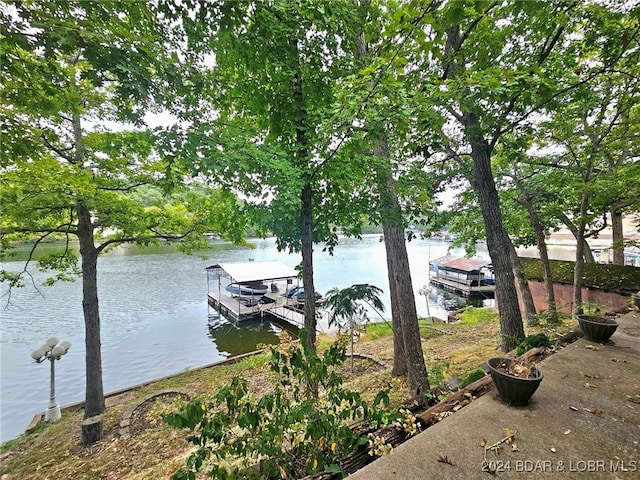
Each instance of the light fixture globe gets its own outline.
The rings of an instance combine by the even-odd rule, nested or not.
[[[31,357],[37,362],[41,362],[43,358],[46,354],[48,349],[49,348],[41,347],[31,352]]]
[[[66,351],[61,345],[56,345],[52,350],[50,354],[51,357],[54,357],[58,359],[67,352]]]
[[[71,342],[61,342],[58,346],[58,338],[52,337],[45,342],[45,344],[31,353],[31,357],[38,363],[40,363],[47,359],[50,361],[50,396],[48,408],[45,412],[44,421],[53,422],[60,420],[61,416],[60,407],[56,399],[55,390],[55,361],[60,359],[63,355],[65,355],[71,346]]]

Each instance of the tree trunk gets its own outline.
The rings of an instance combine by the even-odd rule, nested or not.
[[[612,263],[618,265],[624,265],[624,235],[622,218],[622,214],[614,203],[611,207],[611,216],[612,238],[613,243],[612,252]]]
[[[524,328],[518,302],[512,263],[510,254],[505,256],[504,252],[511,252],[513,246],[504,226],[501,213],[499,199],[491,167],[491,147],[484,137],[479,120],[468,105],[461,105],[461,121],[466,139],[471,147],[471,157],[473,161],[473,169],[469,180],[477,195],[484,221],[487,245],[496,277],[496,290],[495,294],[499,311],[501,330],[500,348],[506,352],[514,349],[524,338]],[[443,63],[446,78],[455,79],[464,68],[464,61],[456,57],[464,38],[460,33],[460,25],[452,25],[446,29],[447,40],[443,57]]]
[[[390,253],[387,245],[386,240],[392,233],[386,230],[393,228],[388,223],[383,226],[383,233],[385,240],[385,247],[388,275],[388,280],[391,303],[392,324],[393,336],[393,360],[392,375],[397,376],[405,376],[407,373],[407,366],[406,357],[404,351],[404,341],[402,331],[402,324],[401,320],[402,316],[400,305],[400,296],[397,290],[396,282],[393,280],[392,273],[398,270],[395,256]]]
[[[302,191],[301,199],[302,201],[301,220],[302,254],[302,265],[303,283],[305,295],[304,308],[304,324],[307,331],[307,337],[305,347],[306,351],[315,351],[316,337],[316,327],[315,292],[313,272],[313,230],[312,207],[312,190],[310,184],[306,184]]]
[[[85,383],[85,402],[84,419],[100,415],[105,411],[105,406],[102,371],[101,350],[101,338],[97,280],[97,260],[99,252],[95,246],[94,239],[94,228],[89,208],[81,200],[76,204],[77,222],[77,235],[79,243],[79,252],[81,257],[83,313],[85,326],[85,360],[86,364]],[[84,162],[85,152],[80,115],[74,112],[73,117],[73,130],[75,145],[73,163],[80,165]],[[101,429],[92,431],[92,438],[101,434]]]
[[[574,269],[574,315],[578,315],[583,313],[582,302],[582,291],[584,271],[584,246],[586,242],[584,235],[586,224],[585,217],[586,217],[589,204],[588,194],[584,193],[582,197],[580,212],[580,217],[579,225],[577,229],[576,259]]]
[[[529,215],[531,224],[536,237],[539,256],[542,265],[543,277],[546,292],[548,312],[548,321],[553,324],[557,324],[559,322],[556,305],[553,281],[544,230],[537,213],[533,207],[531,201],[528,197],[525,201],[525,206]]]
[[[103,429],[103,423],[101,415],[97,415],[89,418],[84,419],[81,424],[81,434],[82,444],[86,446],[93,444],[101,438]]]
[[[465,134],[471,146],[471,156],[474,163],[473,176],[471,182],[478,197],[484,221],[487,240],[487,245],[496,277],[496,297],[499,311],[501,331],[500,347],[505,353],[513,350],[525,337],[521,313],[519,308],[512,263],[511,256],[503,253],[512,251],[513,246],[504,226],[501,213],[499,199],[494,180],[490,162],[490,148],[488,142],[478,133],[479,126],[477,118],[471,113],[465,113]]]
[[[78,237],[82,262],[82,275],[83,309],[85,325],[86,367],[86,393],[84,419],[104,413],[105,409],[102,375],[100,325],[99,308],[97,286],[97,264],[98,252],[94,245],[93,228],[90,211],[81,201],[76,207],[78,218]]]
[[[560,219],[571,232],[575,237],[577,242],[581,243],[581,248],[584,261],[588,263],[595,263],[595,259],[592,252],[591,248],[586,239],[584,235],[584,229],[581,235],[579,232],[579,228],[563,213],[557,215]],[[578,240],[580,236],[581,240]]]
[[[394,372],[400,372],[405,368],[410,391],[410,397],[416,397],[426,402],[425,394],[429,390],[429,386],[420,335],[403,225],[401,208],[398,201],[395,183],[392,173],[387,139],[385,133],[380,133],[380,137],[374,140],[373,152],[375,156],[388,161],[378,172],[378,184],[386,254],[390,292],[395,298],[392,302],[392,309],[395,303],[396,311],[392,319],[394,333]],[[395,359],[403,353],[404,365],[401,358]],[[395,344],[401,344],[401,348],[395,346]]]
[[[307,335],[304,347],[308,352],[315,352],[316,346],[316,324],[315,291],[313,273],[313,193],[311,184],[307,179],[301,193],[301,204],[300,221],[303,285],[305,294],[304,309],[304,323]],[[302,78],[300,74],[296,74],[293,84],[293,100],[297,111],[296,118],[296,162],[300,165],[306,165],[309,150],[308,139],[306,134],[307,112],[303,91]],[[297,39],[291,39],[290,43],[297,49]]]
[[[398,255],[392,249],[386,239],[395,235],[393,222],[401,218],[401,214],[393,181],[390,162],[390,154],[386,137],[382,126],[378,126],[373,129],[379,131],[380,137],[374,140],[373,153],[376,157],[387,161],[384,173],[378,172],[378,185],[386,255],[391,306],[393,337],[393,360],[392,375],[397,376],[407,375],[408,371],[403,332],[403,303],[409,302],[414,304],[414,313],[417,327],[417,314],[415,310],[415,302],[412,288],[405,293],[399,289],[393,273],[401,271]],[[368,54],[368,47],[364,32],[369,13],[370,1],[360,1],[361,30],[356,37],[356,58],[363,68]],[[403,235],[403,242],[399,255],[407,256]],[[426,374],[426,368],[423,360],[423,368]],[[410,275],[408,269],[406,274]]]
[[[533,297],[523,270],[521,264],[520,260],[512,244],[511,255],[511,260],[513,264],[513,269],[514,275],[518,283],[518,287],[523,304],[525,317],[527,322],[527,326],[534,326],[538,324],[537,314]]]
[[[410,392],[409,396],[417,398],[421,402],[426,402],[426,394],[429,390],[429,385],[418,322],[414,296],[403,228],[385,223],[384,229],[385,237],[385,246],[387,257],[394,257],[395,270],[389,272],[390,283],[395,283],[396,292],[403,298],[399,301],[400,307],[400,317],[399,322],[401,323],[404,357],[406,361],[407,377]],[[394,318],[394,323],[399,320]],[[390,183],[394,183],[392,179]]]

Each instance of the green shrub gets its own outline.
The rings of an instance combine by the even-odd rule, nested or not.
[[[394,422],[406,426],[406,431],[416,426],[406,420],[406,413],[394,411],[386,413],[377,408],[380,404],[389,405],[389,389],[379,392],[371,406],[356,393],[342,387],[342,379],[335,372],[335,368],[343,364],[346,358],[345,344],[332,344],[321,357],[302,348],[305,343],[303,329],[301,342],[283,349],[272,347],[270,367],[277,377],[273,391],[257,398],[249,393],[247,382],[236,376],[230,384],[216,392],[212,403],[195,399],[181,411],[164,417],[168,424],[177,428],[187,428],[195,432],[188,440],[198,447],[188,458],[185,467],[174,474],[174,480],[195,479],[198,471],[208,468],[210,477],[219,479],[240,478],[296,478],[320,472],[340,473],[338,459],[371,442],[367,435],[360,435],[348,427],[354,421],[366,419],[379,426]]]
[[[462,388],[476,381],[485,376],[485,371],[481,368],[477,368],[470,371],[464,375],[460,377],[459,383],[459,387]]]
[[[519,356],[523,354],[533,348],[542,347],[550,347],[551,343],[549,339],[546,334],[542,333],[537,334],[529,335],[517,346],[516,353]]]

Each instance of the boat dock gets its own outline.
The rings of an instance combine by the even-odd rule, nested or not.
[[[456,258],[448,255],[429,262],[430,282],[437,287],[459,294],[466,296],[473,296],[493,298],[495,290],[495,281],[489,260],[474,258]]]
[[[286,296],[288,288],[298,285],[298,272],[294,269],[287,266],[281,262],[251,262],[216,264],[207,268],[207,294],[209,306],[213,308],[229,319],[236,322],[256,318],[262,319],[269,315],[298,327],[304,326],[304,316],[297,300]],[[260,294],[253,295],[249,287],[257,282],[263,283],[269,287],[269,292],[263,295],[261,290]],[[231,284],[238,286],[246,286],[246,292],[239,294],[240,290],[226,288]]]
[[[485,296],[489,298],[493,298],[495,291],[495,286],[491,285],[477,286],[473,286],[469,284],[457,282],[445,279],[431,277],[429,282],[439,288],[453,292],[465,296]]]
[[[270,315],[299,327],[304,327],[304,316],[301,310],[297,306],[297,302],[289,299],[281,295],[270,293],[265,296],[275,301],[272,303],[257,303],[253,305],[245,303],[222,292],[208,292],[208,301],[209,305],[226,317],[234,321],[240,321],[255,318],[264,318],[265,315]]]

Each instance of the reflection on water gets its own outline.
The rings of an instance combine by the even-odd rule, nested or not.
[[[429,296],[429,302],[439,306],[448,311],[452,311],[467,307],[467,306],[480,307],[494,306],[494,298],[468,297],[460,296],[448,291],[434,288]]]
[[[220,355],[233,356],[239,355],[253,351],[264,345],[277,344],[279,340],[280,333],[285,330],[295,338],[298,334],[298,329],[290,325],[279,324],[274,321],[266,320],[262,321],[256,320],[247,320],[240,323],[231,321],[223,317],[215,316],[210,318],[208,335],[216,345]]]

